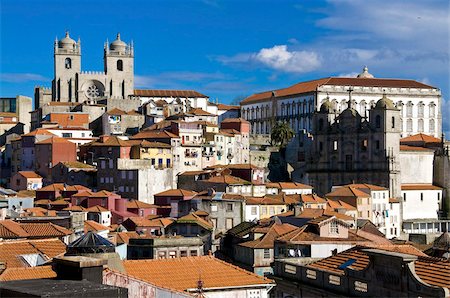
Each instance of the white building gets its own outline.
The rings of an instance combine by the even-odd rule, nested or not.
[[[402,184],[402,215],[401,213],[402,220],[419,219],[438,219],[439,211],[442,210],[442,188],[431,184]]]
[[[357,78],[349,78],[331,77],[299,83],[283,89],[268,91],[251,95],[241,102],[241,116],[252,123],[252,135],[263,134],[269,135],[271,131],[271,120],[286,120],[296,132],[303,130],[311,131],[312,125],[312,114],[329,98],[335,112],[339,113],[348,107],[349,90],[352,90],[353,108],[363,116],[368,115],[368,112],[385,93],[401,111],[402,137],[422,132],[439,138],[442,130],[441,99],[441,91],[437,88],[413,80],[374,78],[365,67],[363,71]]]
[[[269,194],[274,194],[272,195],[278,194],[282,192],[288,195],[297,194],[312,194],[313,190],[312,186],[295,182],[274,182],[270,183],[266,183],[266,193]]]

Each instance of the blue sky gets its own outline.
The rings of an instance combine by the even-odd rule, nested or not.
[[[135,42],[135,71],[137,88],[159,88],[194,89],[222,102],[230,102],[255,92],[284,87],[305,80],[334,75],[355,75],[367,64],[371,73],[378,77],[409,78],[433,85],[442,90],[444,99],[443,110],[446,131],[450,132],[450,122],[446,116],[450,114],[449,91],[449,41],[450,13],[448,0],[381,0],[225,1],[215,0],[175,1],[38,1],[0,0],[1,43],[0,48],[0,96],[33,95],[34,85],[49,85],[53,76],[53,42],[56,36],[63,37],[65,29],[69,30],[73,39],[82,38],[82,70],[102,70],[103,42],[114,39],[117,32],[121,32],[122,40]]]

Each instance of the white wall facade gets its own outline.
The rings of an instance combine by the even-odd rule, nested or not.
[[[413,219],[438,219],[438,212],[440,209],[442,202],[442,190],[402,190],[402,220]]]
[[[350,244],[327,243],[323,243],[325,244],[311,244],[311,258],[324,258],[329,257],[332,255],[332,251],[337,248],[337,253],[339,253],[348,249],[352,248],[354,245]]]
[[[433,150],[425,151],[403,151],[403,149],[400,153],[401,183],[404,184],[433,184],[433,174],[434,152]]]

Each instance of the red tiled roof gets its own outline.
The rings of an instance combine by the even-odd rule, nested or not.
[[[91,231],[95,232],[107,230],[109,231],[109,227],[103,225],[92,220],[88,220],[84,221],[84,233]]]
[[[4,282],[9,281],[21,280],[42,279],[52,279],[57,277],[56,272],[52,270],[52,266],[40,266],[36,267],[14,268],[7,268],[0,276],[0,281]]]
[[[168,226],[174,222],[174,220],[170,218],[155,218],[153,219],[149,219],[151,223],[151,226],[157,227],[161,227],[164,228]]]
[[[227,118],[223,120],[222,119],[221,123],[245,123],[249,124],[250,122],[242,118]]]
[[[137,200],[130,200],[132,201],[128,201],[126,206],[128,210],[129,209],[134,209],[151,208],[157,208],[158,206],[150,204]]]
[[[288,233],[292,231],[298,227],[286,223],[282,224],[274,223],[268,230],[266,234],[255,240],[245,242],[238,245],[248,247],[256,249],[269,248],[274,248],[274,242],[278,236]]]
[[[147,281],[156,285],[178,290],[183,291],[190,289],[196,289],[200,272],[204,288],[233,288],[260,285],[273,284],[272,280],[264,278],[235,266],[210,256],[200,256],[198,257],[187,257],[168,259],[140,260],[124,260],[124,266],[128,275]]]
[[[91,212],[108,212],[109,210],[101,206],[97,205],[86,209],[86,211]]]
[[[344,197],[348,197],[357,198],[359,197],[364,198],[368,198],[371,196],[370,195],[356,188],[348,186],[342,186],[329,193],[324,196],[328,198],[337,197],[335,198]]]
[[[434,150],[432,149],[421,147],[412,146],[408,145],[400,145],[400,151],[418,151],[433,152]]]
[[[176,98],[179,97],[183,98],[188,97],[194,97],[209,98],[209,97],[198,92],[193,90],[163,90],[143,89],[135,89],[134,91],[134,95],[138,96],[147,97],[172,97]]]
[[[266,183],[266,187],[270,188],[285,189],[312,189],[313,187],[309,185],[299,183],[295,182],[269,182],[271,183]]]
[[[190,213],[186,215],[177,219],[176,222],[177,223],[195,223],[202,227],[206,229],[211,230],[213,229],[213,225],[194,213]]]
[[[0,242],[0,261],[5,262],[6,268],[21,267],[25,267],[25,265],[20,259],[19,255],[41,253],[45,255],[50,258],[66,253],[66,246],[61,240],[57,239],[44,239],[42,240],[26,240],[8,241]]]
[[[65,138],[60,137],[56,136],[53,136],[51,137],[36,143],[36,145],[47,144],[54,144],[58,143],[73,144],[73,143],[69,141]]]
[[[20,225],[30,236],[31,237],[44,237],[48,238],[53,237],[61,237],[69,235],[71,235],[73,232],[63,227],[56,225],[52,223],[21,223]]]
[[[54,134],[45,129],[41,128],[38,128],[26,134],[22,135],[22,137],[25,136],[31,136],[42,135],[46,135],[55,136]]]
[[[385,187],[384,187],[376,185],[364,183],[354,183],[352,184],[343,185],[346,186],[356,188],[361,190],[362,189],[367,189],[375,191],[389,190]]]
[[[224,174],[226,175],[221,175],[210,177],[209,179],[205,180],[204,181],[204,182],[213,183],[220,183],[230,185],[246,185],[250,184],[250,182],[235,176]]]
[[[442,188],[441,187],[430,184],[402,184],[401,186],[401,190],[442,190]]]
[[[352,210],[356,210],[356,207],[353,206],[340,200],[327,200],[327,210],[328,208],[333,209],[343,209]]]
[[[208,112],[203,110],[204,109],[198,108],[194,108],[190,109],[187,113],[188,114],[192,114],[198,116],[216,116],[213,114]]]
[[[168,131],[147,130],[143,130],[131,137],[132,140],[143,139],[167,139],[178,138],[180,137]]]
[[[90,190],[90,189],[84,186],[80,185],[67,185],[63,183],[54,183],[37,190],[38,192],[41,191],[75,191]]]
[[[0,238],[8,239],[25,238],[29,237],[29,234],[22,228],[20,224],[11,220],[1,220],[0,223]]]
[[[220,103],[218,105],[217,103],[218,110],[240,110],[240,106],[233,105],[229,105]]]
[[[38,174],[32,171],[19,171],[18,173],[24,177],[27,178],[41,178],[43,177]]]
[[[421,133],[414,135],[403,138],[400,139],[400,143],[407,142],[414,142],[433,143],[441,143],[441,139],[437,138],[433,136],[428,135]]]
[[[362,78],[349,78],[327,77],[329,78],[324,78],[298,83],[289,87],[272,91],[266,91],[261,93],[257,93],[250,96],[241,101],[241,105],[264,101],[271,99],[273,95],[277,98],[305,93],[315,92],[319,86],[328,85],[351,86],[374,87],[401,88],[433,89],[434,87],[412,80],[396,79],[368,78],[360,79]]]
[[[153,196],[172,196],[187,197],[191,197],[197,194],[195,191],[188,190],[182,189],[170,189],[156,194]]]

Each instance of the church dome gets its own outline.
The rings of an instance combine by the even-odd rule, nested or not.
[[[76,44],[75,40],[71,39],[67,30],[65,36],[65,37],[58,42],[58,44],[60,48],[65,48],[72,49],[74,44]]]
[[[120,38],[120,33],[118,33],[117,36],[116,40],[115,40],[110,44],[110,48],[113,52],[114,51],[124,52],[126,48],[127,44],[123,41]]]
[[[391,99],[387,98],[385,94],[384,94],[382,98],[377,102],[375,107],[379,109],[396,109],[395,105],[394,104]]]
[[[368,68],[366,65],[363,69],[363,72],[357,75],[357,78],[374,78],[374,76],[368,72]]]
[[[320,113],[330,113],[333,109],[332,103],[331,103],[328,99],[324,101],[320,108]]]

